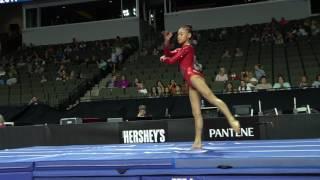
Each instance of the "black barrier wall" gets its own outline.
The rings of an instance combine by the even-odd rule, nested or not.
[[[103,122],[109,117],[123,117],[126,119],[135,119],[139,104],[146,104],[148,113],[152,115],[153,119],[159,119],[164,118],[166,109],[168,109],[168,113],[173,117],[183,118],[192,116],[189,98],[186,96],[181,96],[179,97],[153,98],[122,100],[110,100],[95,102],[83,102],[73,109],[68,111],[59,111],[48,106],[39,104],[28,107],[0,107],[0,114],[4,115],[7,121],[14,121],[18,125],[49,124],[58,124],[60,118],[67,117],[79,117],[84,118],[88,117],[101,118]],[[231,94],[219,94],[218,96],[225,101],[230,108],[235,105],[250,105],[254,108],[255,112],[258,112],[258,101],[261,100],[263,110],[267,111],[276,107],[283,112],[292,112],[293,106],[293,98],[296,97],[298,107],[304,105],[308,104],[313,108],[320,109],[320,105],[319,101],[320,97],[320,88],[311,88],[309,89],[302,89],[275,91],[256,92]]]
[[[8,127],[0,129],[0,149],[5,149],[23,147],[47,145],[79,145],[102,144],[135,143],[160,143],[164,142],[193,141],[194,133],[194,125],[192,119],[166,119],[162,120],[149,120],[114,123],[97,123],[65,125],[48,125],[34,126]],[[228,126],[226,120],[222,118],[207,119],[203,120],[205,125],[203,133],[203,138],[208,141],[229,140],[288,139],[315,138],[320,138],[320,133],[319,129],[320,125],[320,114],[316,114],[306,115],[302,114],[300,115],[266,116],[260,117],[245,117],[239,118],[242,127],[240,134],[235,134]]]

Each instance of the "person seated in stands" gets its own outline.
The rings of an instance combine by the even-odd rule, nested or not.
[[[316,20],[312,20],[311,23],[311,28],[310,26],[312,36],[315,36],[319,34],[320,32],[320,28],[318,22]]]
[[[228,81],[228,76],[225,71],[225,68],[223,67],[222,66],[219,70],[219,71],[215,78],[215,81],[223,82]]]
[[[242,78],[238,76],[236,72],[232,72],[232,74],[231,72],[228,79],[231,80],[239,80]]]
[[[279,22],[280,25],[283,29],[288,23],[288,21],[283,17],[282,17]]]
[[[304,27],[301,25],[300,24],[297,34],[299,36],[308,36],[308,34]]]
[[[236,91],[234,87],[232,82],[231,81],[227,81],[229,82],[226,82],[225,87],[223,92],[226,93],[235,93]]]
[[[302,75],[304,76],[301,76],[299,83],[298,82],[299,88],[305,88],[310,86],[308,82],[308,79],[306,75]]]
[[[44,83],[47,82],[47,79],[44,74],[43,76],[42,74],[41,78],[40,83]]]
[[[142,48],[140,54],[142,56],[147,56],[148,54],[148,52],[146,48]]]
[[[140,117],[142,120],[146,120],[143,118],[148,118],[152,119],[152,115],[148,113],[147,114],[147,109],[146,105],[139,105],[138,110],[137,116],[136,116],[137,118],[135,119],[139,120]]]
[[[157,91],[157,89],[154,85],[150,90],[150,91],[149,97],[156,98],[154,97],[159,97],[159,95]]]
[[[170,80],[170,84],[168,86],[170,93],[170,94],[174,95],[176,92],[176,88],[177,84],[176,84],[175,80],[171,79],[173,80]]]
[[[5,126],[5,120],[3,116],[3,115],[0,114],[0,128],[4,128]]]
[[[0,66],[0,85],[5,85],[6,83],[6,72],[2,66]]]
[[[230,53],[228,49],[225,49],[224,52],[221,57],[223,59],[227,58],[231,58],[231,57]]]
[[[77,73],[73,70],[70,72],[69,79],[70,80],[80,79],[79,78],[79,74]]]
[[[295,35],[292,31],[288,31],[286,34],[286,40],[287,42],[291,42],[295,41]]]
[[[171,95],[170,92],[169,88],[167,87],[165,87],[164,90],[163,96],[167,97]]]
[[[219,36],[219,40],[222,41],[226,39],[227,34],[227,30],[224,28],[220,31]]]
[[[247,86],[252,90],[250,91],[254,91],[256,87],[257,83],[258,85],[258,80],[254,77],[249,78],[249,77],[248,75],[248,79]]]
[[[148,90],[144,87],[144,83],[141,81],[139,81],[137,86],[137,90],[139,94],[147,95],[148,94]]]
[[[189,91],[188,88],[189,88],[188,84],[184,81],[184,82],[181,86],[181,91],[182,95],[188,95]]]
[[[157,86],[157,90],[160,96],[164,93],[164,87],[165,87],[162,82],[163,81],[158,80],[156,84]]]
[[[157,48],[156,47],[153,49],[153,53],[151,53],[155,56],[158,56],[159,54],[159,52]]]
[[[121,78],[122,79],[118,81],[117,86],[119,88],[127,88],[129,85],[129,81],[127,80],[125,75],[122,75]]]
[[[114,74],[113,74],[110,80],[107,81],[106,86],[108,88],[115,88],[117,83],[117,76]]]
[[[247,86],[247,82],[246,84],[245,80],[240,80],[240,84],[238,88],[238,91],[241,92],[250,92],[251,90],[251,88]]]
[[[272,85],[269,83],[268,82],[266,76],[262,76],[260,79],[259,83],[257,84],[255,89],[260,90],[267,90],[272,88]]]
[[[216,37],[214,32],[211,31],[209,35],[208,41],[211,42],[212,42],[216,41]]]
[[[64,49],[64,53],[66,54],[70,54],[73,50],[72,49],[68,44]]]
[[[101,58],[99,62],[98,61],[96,62],[98,67],[102,72],[106,71],[108,66],[107,62],[103,59]]]
[[[278,31],[277,30],[274,38],[274,43],[278,45],[285,43],[284,42],[282,34]]]
[[[257,33],[253,33],[255,34],[251,37],[250,41],[254,43],[255,42],[259,42],[260,40],[260,38],[259,38]]]
[[[139,86],[141,82],[139,78],[137,76],[134,80],[133,88],[134,87],[138,88],[137,87]]]
[[[63,70],[56,79],[57,81],[62,80],[60,81],[65,81],[69,80],[69,76],[67,72],[65,71],[67,70]]]
[[[12,64],[9,69],[7,75],[8,73],[8,78],[6,82],[9,86],[17,83],[17,72],[14,66]]]
[[[312,83],[312,87],[320,88],[318,87],[320,87],[320,74],[319,73],[316,77],[316,80]]]
[[[147,117],[147,113],[146,106],[144,105],[139,105],[138,110],[137,118],[138,117]]]
[[[261,64],[256,64],[254,67],[255,72],[255,76],[258,80],[259,79],[263,76],[266,76],[266,74],[264,70],[262,68]]]
[[[235,57],[241,57],[245,54],[243,52],[240,48],[236,48]]]
[[[290,89],[291,86],[290,85],[287,81],[286,83],[285,80],[283,76],[281,75],[279,75],[278,78],[278,80],[273,86],[274,89]]]
[[[163,89],[157,86],[156,88],[158,93],[158,96],[163,96],[164,92],[164,87]]]
[[[181,88],[181,86],[180,85],[176,85],[176,87],[175,94],[173,95],[178,95],[178,96],[182,95]]]

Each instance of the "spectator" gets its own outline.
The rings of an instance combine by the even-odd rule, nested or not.
[[[147,56],[148,54],[148,52],[146,48],[142,48],[140,54],[142,56]]]
[[[224,39],[225,41],[225,37],[227,36],[227,30],[224,28],[220,31],[219,36],[219,40],[223,41]]]
[[[106,86],[108,88],[115,88],[116,86],[117,81],[117,77],[114,73],[109,81],[107,81]]]
[[[251,91],[255,90],[257,83],[258,85],[258,80],[254,77],[250,78],[251,79],[248,78],[247,86],[251,89]]]
[[[139,85],[140,87],[140,83],[141,83],[139,78],[136,77],[134,80],[134,82],[133,86],[137,88],[138,88]]]
[[[182,95],[181,89],[180,85],[176,85],[176,88],[175,95],[179,95],[177,96]]]
[[[185,81],[184,83],[181,87],[181,92],[183,95],[187,95],[189,93],[188,88],[189,88],[187,83]]]
[[[158,56],[159,54],[159,52],[157,48],[154,48],[153,50],[153,54],[154,56]]]
[[[279,22],[279,23],[283,29],[288,23],[288,22],[283,16],[280,21]]]
[[[68,45],[67,45],[64,50],[65,55],[66,54],[70,54],[72,52],[72,48]]]
[[[170,94],[174,95],[175,93],[176,95],[176,88],[177,84],[176,84],[175,80],[171,79],[173,80],[170,80],[170,83],[168,87],[170,92]]]
[[[319,88],[320,86],[320,75],[319,73],[316,77],[316,79],[312,84],[313,87]]]
[[[278,82],[273,85],[273,88],[276,89],[290,89],[291,86],[290,85],[287,81],[286,83],[285,80],[283,76],[281,75],[279,75],[278,78]]]
[[[170,94],[171,96],[170,91],[168,87],[165,87],[164,92],[163,96],[164,95],[166,97],[170,96]]]
[[[219,72],[216,76],[215,81],[223,82],[228,81],[228,76],[225,72],[225,68],[221,67],[219,70]]]
[[[304,88],[309,87],[308,79],[306,75],[302,75],[304,76],[301,76],[300,82],[298,84],[300,88]]]
[[[210,32],[209,37],[209,42],[214,42],[216,40],[215,33],[214,32]]]
[[[320,32],[320,28],[318,22],[316,20],[312,20],[311,25],[310,29],[311,27],[311,32],[312,36],[315,36],[319,34]]]
[[[251,91],[251,88],[247,86],[247,82],[246,84],[245,80],[240,80],[240,84],[238,88],[238,91],[241,92],[247,92]]]
[[[271,84],[267,82],[267,80],[266,76],[262,76],[260,79],[260,81],[258,85],[257,83],[256,89],[259,90],[265,90],[273,88],[272,87],[272,85]]]
[[[289,31],[289,32],[286,33],[286,41],[289,42],[294,42],[295,41],[295,37],[294,33]]]
[[[231,58],[231,57],[230,53],[228,49],[225,49],[224,52],[221,57],[223,59],[227,58]]]
[[[235,57],[241,57],[245,54],[243,52],[240,48],[236,48]]]
[[[251,37],[250,41],[254,43],[255,42],[259,42],[260,40],[260,38],[259,38],[257,33],[256,33]]]
[[[144,105],[139,105],[138,110],[137,118],[138,117],[146,117],[147,115],[146,106]]]
[[[125,75],[123,75],[122,74],[121,79],[117,84],[117,87],[120,88],[127,88],[129,85],[129,81],[127,80]]]
[[[0,114],[0,128],[4,128],[5,126],[5,120],[3,116],[3,115]]]
[[[17,72],[14,66],[12,65],[11,65],[9,70],[8,73],[8,77],[7,82],[6,80],[7,85],[12,85],[17,83]]]
[[[73,69],[70,73],[69,80],[74,80],[79,78],[75,71]]]
[[[308,36],[308,34],[305,29],[302,25],[300,25],[297,33],[298,36]]]
[[[279,45],[284,43],[283,37],[281,33],[277,31],[275,35],[275,41],[274,39],[275,44],[278,44]]]
[[[144,83],[143,82],[139,82],[137,88],[138,93],[145,95],[149,94],[148,93],[148,90],[144,87]]]
[[[47,82],[47,79],[44,74],[43,76],[42,74],[41,78],[40,83],[44,83]]]
[[[157,91],[157,88],[154,86],[153,86],[150,91],[150,92],[149,96],[152,97],[159,97],[159,95]]]
[[[55,79],[58,81],[65,81],[69,80],[69,76],[67,72],[65,71],[67,70],[63,70],[57,75],[59,76]]]
[[[224,93],[235,93],[236,91],[234,88],[233,83],[230,81],[229,81],[225,84]]]
[[[263,76],[266,76],[266,74],[264,70],[263,70],[261,65],[260,64],[256,64],[254,67],[255,71],[255,75],[257,79],[259,79]]]
[[[101,58],[99,63],[98,61],[97,64],[98,68],[102,71],[106,71],[108,66],[107,62]]]
[[[5,85],[6,83],[6,72],[2,66],[0,66],[0,85]]]
[[[229,80],[240,80],[240,78],[235,72],[231,72],[233,73],[230,73]]]
[[[162,95],[164,91],[164,86],[162,82],[163,81],[158,80],[156,84],[157,85],[157,89],[159,94]]]

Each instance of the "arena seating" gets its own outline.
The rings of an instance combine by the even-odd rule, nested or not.
[[[298,37],[292,42],[284,40],[283,44],[277,44],[272,41],[266,42],[261,41],[252,43],[251,38],[257,32],[259,39],[262,39],[262,35],[265,27],[271,23],[266,24],[248,25],[240,27],[234,27],[226,28],[227,34],[223,40],[210,40],[210,34],[217,36],[224,29],[211,29],[198,31],[194,33],[198,38],[198,43],[196,47],[197,53],[197,58],[205,67],[204,72],[206,75],[206,81],[213,91],[217,93],[222,93],[225,86],[225,82],[215,82],[214,79],[220,67],[225,67],[228,73],[234,72],[239,75],[242,72],[249,71],[254,72],[254,64],[261,64],[266,73],[271,84],[277,81],[278,75],[282,75],[293,87],[298,87],[298,82],[302,75],[307,75],[311,84],[316,76],[320,71],[320,59],[318,50],[320,47],[320,40],[319,36]],[[149,91],[152,86],[156,86],[157,79],[167,84],[173,78],[180,86],[184,83],[177,65],[166,65],[159,62],[159,56],[152,55],[138,56],[132,58],[124,64],[124,68],[118,74],[127,76],[129,81],[133,82],[136,77],[142,80]],[[89,92],[83,100],[97,99],[134,98],[149,96],[139,94],[134,86],[124,89],[120,89],[116,88],[110,89],[105,88],[105,78],[104,82],[94,88],[95,93]],[[275,28],[284,35],[284,39],[287,32],[292,31],[293,27],[304,23],[305,19],[290,21],[286,28]],[[235,48],[240,48],[244,55],[241,57],[234,57]],[[230,50],[231,58],[223,58],[221,57],[225,49]],[[240,82],[238,81],[233,81],[234,88],[237,88]]]

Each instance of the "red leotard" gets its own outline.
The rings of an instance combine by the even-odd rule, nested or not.
[[[195,54],[194,49],[192,46],[193,45],[185,45],[181,48],[178,48],[173,51],[170,51],[168,47],[164,47],[164,53],[165,57],[162,61],[168,64],[173,64],[177,62],[179,62],[180,70],[183,76],[184,80],[188,83],[189,87],[192,87],[191,78],[191,76],[196,75],[200,75],[198,76],[204,77],[204,75],[200,72],[196,70],[193,68],[194,64],[194,58]]]

